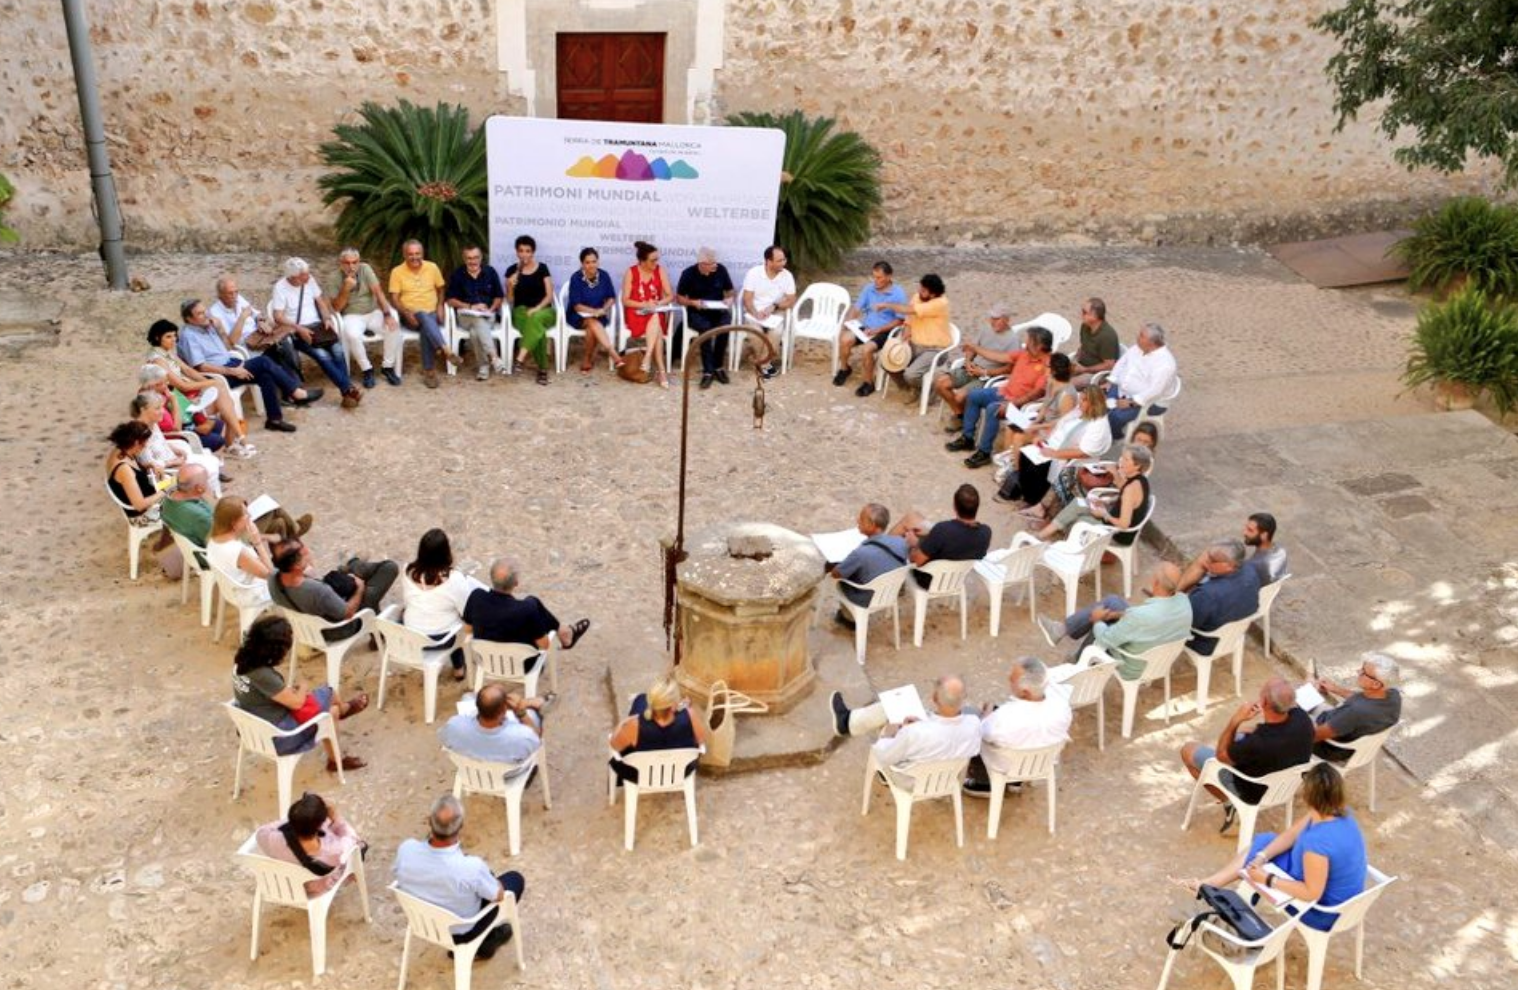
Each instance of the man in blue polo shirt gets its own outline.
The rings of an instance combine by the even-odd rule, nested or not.
[[[504,372],[504,358],[496,358],[492,336],[493,330],[500,320],[500,312],[505,298],[502,280],[494,268],[483,262],[483,253],[480,247],[471,244],[462,251],[462,265],[454,270],[447,283],[445,300],[461,327],[469,332],[478,381],[488,381],[493,366]]]
[[[851,375],[850,356],[856,344],[861,344],[863,383],[857,393],[862,396],[872,393],[875,373],[874,359],[892,330],[901,325],[902,319],[895,310],[886,308],[885,304],[906,306],[908,300],[904,289],[893,282],[893,268],[887,261],[876,261],[872,269],[871,282],[864,286],[855,304],[848,313],[839,337],[839,369],[832,380],[835,386],[843,386]]]
[[[192,298],[181,305],[182,326],[178,334],[176,351],[181,361],[203,373],[223,376],[234,386],[251,382],[261,391],[268,429],[293,433],[295,426],[283,423],[281,396],[299,406],[309,405],[322,395],[321,388],[305,389],[294,375],[277,362],[262,354],[246,359],[231,350],[232,340],[227,331],[212,318],[201,300]]]
[[[1235,539],[1224,539],[1212,544],[1201,556],[1200,562],[1207,576],[1188,593],[1192,610],[1192,629],[1199,633],[1212,632],[1227,624],[1253,615],[1258,611],[1260,583],[1258,569],[1244,565],[1245,551],[1242,541]],[[1187,647],[1202,655],[1210,655],[1218,642],[1215,637],[1198,635],[1187,642]]]

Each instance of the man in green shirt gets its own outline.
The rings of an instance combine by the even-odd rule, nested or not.
[[[1093,297],[1086,300],[1082,308],[1079,336],[1079,346],[1072,363],[1072,384],[1079,389],[1085,388],[1090,382],[1091,377],[1103,371],[1108,371],[1114,367],[1120,355],[1121,348],[1117,332],[1105,319],[1106,309],[1104,301],[1099,298]]]
[[[179,471],[176,486],[161,503],[161,519],[170,530],[189,540],[197,547],[206,547],[212,523],[213,507],[207,496],[207,476],[203,466],[187,462]]]
[[[1052,647],[1067,636],[1083,647],[1092,642],[1117,656],[1119,676],[1131,681],[1142,675],[1143,663],[1136,657],[1162,644],[1186,639],[1191,635],[1192,612],[1190,599],[1177,591],[1181,575],[1178,566],[1163,562],[1151,573],[1146,592],[1150,597],[1141,604],[1130,606],[1119,596],[1108,596],[1090,608],[1079,610],[1061,622],[1041,617],[1037,623]]]

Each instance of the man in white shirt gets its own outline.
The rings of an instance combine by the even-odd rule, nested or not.
[[[524,699],[498,682],[489,682],[475,696],[477,715],[456,714],[439,729],[438,735],[443,747],[461,756],[492,763],[519,764],[528,759],[541,747],[542,722],[541,699]]]
[[[744,323],[764,331],[774,349],[777,358],[781,352],[783,329],[787,311],[795,305],[797,298],[794,278],[786,268],[788,258],[784,249],[778,245],[772,245],[765,249],[763,264],[751,268],[744,278],[741,295]],[[756,341],[748,341],[751,359],[757,363],[764,359],[764,351]],[[768,380],[779,373],[772,362],[765,362],[760,369],[762,376]]]
[[[881,767],[902,770],[921,762],[966,758],[978,755],[981,743],[981,720],[974,710],[965,708],[965,689],[962,679],[947,674],[936,680],[926,719],[906,718],[901,724],[889,723],[881,702],[850,710],[837,691],[831,697],[835,734],[846,737],[861,735],[878,730],[880,734],[873,747],[877,762]]]
[[[1119,359],[1108,379],[1108,395],[1117,404],[1109,410],[1108,419],[1113,439],[1123,437],[1125,429],[1144,410],[1167,393],[1176,379],[1177,365],[1173,354],[1166,345],[1166,331],[1158,323],[1147,323],[1140,332],[1136,347],[1128,349]],[[1163,410],[1155,406],[1150,412],[1155,415]]]
[[[1007,701],[995,706],[987,705],[982,712],[982,745],[979,758],[972,761],[970,772],[963,786],[964,793],[984,797],[990,794],[989,771],[1006,772],[1010,751],[1038,749],[1066,741],[1072,720],[1068,690],[1062,685],[1049,685],[1046,665],[1035,657],[1022,657],[1014,662],[1009,677],[1011,696]]]
[[[304,259],[293,257],[286,261],[283,267],[285,277],[275,283],[270,300],[270,314],[277,327],[292,330],[295,349],[314,360],[343,395],[343,408],[356,408],[364,394],[354,386],[347,372],[347,357],[338,332],[339,318],[334,314]]]
[[[207,307],[207,313],[220,324],[227,335],[230,346],[244,346],[255,354],[261,353],[298,377],[299,363],[291,339],[293,332],[287,329],[276,328],[266,315],[240,294],[238,280],[230,274],[223,274],[215,283],[216,300]]]

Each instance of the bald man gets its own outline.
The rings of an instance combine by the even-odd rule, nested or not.
[[[1142,603],[1131,607],[1119,596],[1107,596],[1093,606],[1077,611],[1062,622],[1040,616],[1037,621],[1049,644],[1056,647],[1065,637],[1073,640],[1079,650],[1093,643],[1116,655],[1120,662],[1117,673],[1123,678],[1132,680],[1141,676],[1143,665],[1136,657],[1162,644],[1186,639],[1190,636],[1193,614],[1189,597],[1178,592],[1182,571],[1173,563],[1161,563],[1150,574],[1143,590],[1149,597]]]
[[[180,468],[175,486],[161,503],[160,514],[162,520],[169,529],[201,548],[206,545],[212,523],[213,505],[209,495],[208,476],[204,467],[194,463],[188,463]]]
[[[520,566],[511,558],[498,558],[490,568],[490,589],[479,588],[472,592],[465,605],[463,620],[475,638],[488,642],[515,643],[547,649],[550,645],[550,636],[557,636],[560,648],[571,650],[584,636],[592,624],[587,617],[565,626],[534,596],[515,597],[514,592],[520,584]]]
[[[879,730],[879,736],[873,746],[879,766],[905,769],[920,762],[975,757],[981,750],[981,720],[976,710],[967,707],[964,682],[957,676],[945,675],[935,681],[926,719],[907,718],[902,724],[889,723],[883,705],[878,702],[851,711],[836,690],[831,697],[835,734],[846,737],[861,735]]]
[[[1215,747],[1195,742],[1186,743],[1180,753],[1185,768],[1193,779],[1199,777],[1203,765],[1212,758],[1251,777],[1258,778],[1299,764],[1304,770],[1311,759],[1315,736],[1315,726],[1310,716],[1296,705],[1294,688],[1281,677],[1273,675],[1264,685],[1257,700],[1247,701],[1234,712],[1218,739]],[[1245,803],[1256,804],[1265,792],[1263,787],[1238,780],[1225,770],[1221,781]],[[1234,822],[1235,814],[1231,804],[1226,811],[1222,830],[1226,831]],[[1217,788],[1209,786],[1209,790],[1220,802],[1226,799]],[[1248,728],[1246,724],[1257,720],[1258,724]]]
[[[489,682],[475,696],[476,715],[456,714],[439,729],[438,736],[443,747],[462,756],[491,763],[521,764],[540,748],[543,728],[541,699],[528,699],[498,682]]]

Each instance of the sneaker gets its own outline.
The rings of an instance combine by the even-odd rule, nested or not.
[[[991,463],[991,454],[978,450],[969,457],[965,459],[963,463],[967,468],[976,469],[983,467]]]
[[[834,734],[839,737],[846,737],[850,736],[849,727],[849,718],[850,710],[843,700],[840,692],[834,690],[830,697],[830,705],[834,719]]]
[[[266,420],[265,427],[270,431],[290,433],[296,432],[296,426],[281,419],[277,420]]]
[[[373,389],[377,385],[373,369],[367,369],[362,372],[362,384],[365,389]]]
[[[778,376],[779,372],[777,368],[772,364],[768,364],[760,368],[760,374],[763,379],[770,380]]]
[[[1067,635],[1066,626],[1062,623],[1047,617],[1040,616],[1036,619],[1038,627],[1051,648],[1057,648],[1058,643]]]
[[[966,778],[962,784],[962,792],[969,796],[981,798],[989,798],[991,791],[991,785],[989,780],[983,780]]]
[[[231,444],[227,448],[228,454],[243,459],[249,459],[257,455],[257,451],[252,446],[241,442]]]
[[[855,391],[855,396],[863,398],[872,395],[875,391],[875,387],[872,381],[864,381]]]
[[[842,368],[833,376],[832,383],[835,387],[840,387],[844,385],[851,375],[851,368],[846,366]]]
[[[715,371],[714,376],[717,382],[724,385],[729,385],[731,382],[728,370],[719,368]]]
[[[323,397],[324,393],[324,389],[319,387],[306,389],[305,390],[307,394],[304,398],[296,399],[292,398],[290,401],[292,405],[303,408],[315,403]]]
[[[970,450],[974,449],[975,445],[973,441],[962,434],[945,445],[945,449],[950,452],[957,452]]]
[[[476,376],[477,381],[488,381],[490,377],[491,371],[490,367],[485,365],[477,367]]]
[[[715,378],[714,374],[704,373],[700,376],[699,389],[706,390],[711,388]]]
[[[381,374],[384,380],[391,386],[399,387],[402,383],[400,376],[391,368],[385,367],[381,369]]]

